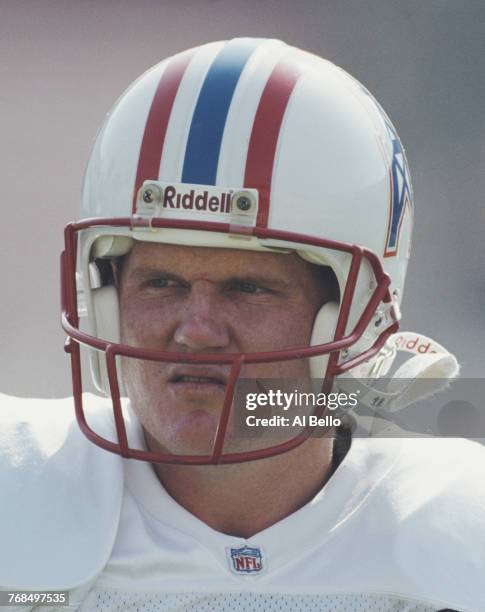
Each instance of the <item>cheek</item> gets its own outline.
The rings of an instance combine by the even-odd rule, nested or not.
[[[249,313],[242,313],[232,324],[241,350],[246,352],[279,350],[309,346],[315,314],[312,310],[299,306],[286,304],[283,306],[273,309],[263,309]]]
[[[309,346],[315,314],[313,310],[286,305],[286,307],[278,309],[260,319],[257,317],[241,319],[242,326],[237,326],[238,350],[245,352],[261,352],[290,349]],[[307,379],[309,375],[309,359],[294,359],[294,360],[245,365],[240,377],[271,379],[286,379],[292,384],[299,379]]]
[[[164,411],[160,410],[160,406],[163,401],[163,375],[160,370],[161,364],[145,360],[123,358],[122,363],[122,373],[124,384],[126,390],[132,406],[140,422],[147,431],[157,431],[157,428],[163,420]]]
[[[148,348],[163,348],[169,333],[169,326],[168,322],[171,320],[165,309],[151,303],[136,300],[124,299],[122,298],[120,306],[120,315],[121,341],[133,346]]]
[[[143,395],[153,382],[157,381],[160,377],[155,368],[159,368],[159,363],[151,361],[124,357],[122,360],[122,371],[124,384],[130,397],[136,396],[139,397]]]

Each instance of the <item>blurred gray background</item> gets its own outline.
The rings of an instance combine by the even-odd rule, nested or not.
[[[406,147],[414,181],[416,208],[414,251],[405,292],[403,329],[420,331],[438,340],[459,357],[466,377],[485,377],[485,210],[484,133],[485,85],[485,3],[480,0],[301,0],[180,0],[124,0],[0,0],[0,190],[2,206],[0,261],[2,284],[0,307],[0,391],[14,395],[56,397],[70,394],[70,376],[59,323],[58,263],[65,223],[77,217],[83,171],[95,133],[105,114],[119,94],[140,73],[169,54],[209,41],[244,35],[277,37],[330,59],[361,80],[379,100],[395,124]]]

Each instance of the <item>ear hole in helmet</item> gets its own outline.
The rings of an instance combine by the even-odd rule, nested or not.
[[[113,269],[112,262],[116,259],[122,259],[120,258],[96,258],[94,262],[97,268],[99,275],[100,281],[100,285],[103,287],[109,285],[115,285],[115,274]]]
[[[119,287],[119,282],[124,264],[125,256],[116,256],[118,257],[104,258],[97,258],[89,265],[94,267],[96,280],[93,282],[93,274],[91,274],[91,289],[109,286]]]
[[[338,280],[336,274],[330,266],[318,266],[322,285],[325,287],[326,292],[325,301],[340,303],[340,290]]]

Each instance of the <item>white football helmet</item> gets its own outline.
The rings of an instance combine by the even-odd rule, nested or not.
[[[66,227],[66,247],[62,260],[63,296],[63,325],[70,338],[68,349],[72,356],[75,401],[79,423],[90,440],[116,453],[145,460],[187,463],[212,463],[247,460],[282,452],[303,441],[230,456],[223,453],[224,429],[221,425],[210,457],[158,456],[128,448],[120,405],[120,384],[116,368],[116,355],[187,362],[187,355],[146,350],[120,343],[117,290],[112,284],[104,285],[98,261],[128,253],[134,240],[183,245],[244,249],[273,252],[296,251],[304,260],[332,268],[340,285],[340,303],[325,303],[315,320],[311,346],[259,354],[191,354],[191,361],[232,364],[232,374],[221,419],[227,421],[240,364],[294,358],[310,358],[312,377],[330,379],[362,364],[372,364],[392,333],[398,330],[402,295],[410,249],[413,212],[412,189],[404,150],[393,125],[377,102],[359,82],[328,61],[276,40],[242,38],[207,44],[173,56],[151,68],[128,88],[108,115],[96,139],[85,176],[81,220]],[[103,439],[89,429],[82,411],[79,342],[92,348],[92,372],[96,386],[112,396],[120,440],[118,444]],[[89,331],[79,329],[79,312],[86,308]]]

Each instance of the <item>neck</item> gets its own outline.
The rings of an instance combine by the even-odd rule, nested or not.
[[[248,538],[290,515],[312,499],[331,475],[333,438],[310,438],[300,446],[282,455],[252,462],[221,466],[182,466],[159,464],[154,465],[155,472],[168,493],[181,505],[198,518],[217,531],[242,538]]]

